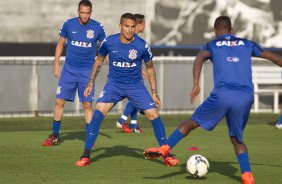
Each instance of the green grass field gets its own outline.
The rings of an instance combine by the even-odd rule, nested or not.
[[[240,183],[240,170],[231,144],[228,137],[226,124],[222,122],[211,132],[207,132],[201,129],[197,129],[179,143],[172,152],[181,160],[181,164],[175,167],[168,167],[164,165],[161,159],[151,160],[144,160],[142,152],[148,147],[157,146],[150,123],[143,116],[139,119],[141,127],[145,130],[145,134],[125,134],[114,128],[118,116],[108,116],[103,123],[100,134],[95,144],[95,148],[92,153],[91,166],[80,168],[74,166],[75,161],[82,155],[85,134],[83,117],[64,117],[61,132],[62,143],[58,146],[48,147],[42,147],[41,143],[50,133],[52,118],[22,118],[0,119],[0,184],[13,183],[27,184],[36,183],[68,183],[122,184],[131,183],[150,184],[159,183],[163,184],[170,183],[179,183],[200,184],[204,183],[215,184],[231,184]],[[248,146],[253,173],[257,184],[282,184],[282,130],[275,129],[274,125],[279,115],[269,114],[252,114],[245,132],[244,139]],[[201,154],[207,157],[211,166],[207,176],[199,179],[193,177],[188,174],[185,168],[187,159],[193,154]],[[173,131],[180,121],[186,119],[190,115],[163,115],[168,135]],[[199,151],[187,151],[187,147],[198,146]]]

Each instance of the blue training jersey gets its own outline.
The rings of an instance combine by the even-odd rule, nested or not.
[[[229,89],[242,90],[246,91],[253,92],[252,74],[251,61],[251,56],[259,57],[263,49],[257,44],[249,40],[236,37],[230,34],[225,34],[210,42],[203,46],[202,50],[206,50],[210,52],[211,55],[209,59],[211,60],[214,66],[213,67],[214,82],[215,88],[225,88]]]
[[[113,82],[120,84],[134,84],[138,82],[143,82],[142,73],[142,61],[147,62],[152,60],[153,56],[150,49],[149,45],[141,38],[135,34],[134,36],[134,40],[127,44],[120,42],[120,33],[118,34],[112,35],[106,38],[101,45],[98,51],[98,54],[105,57],[109,54],[109,68],[108,81]]]
[[[98,40],[101,43],[106,36],[102,24],[92,19],[90,19],[88,23],[84,25],[80,24],[78,17],[67,20],[60,30],[59,35],[67,39],[66,64],[76,68],[84,69],[91,69],[93,65],[96,54]]]

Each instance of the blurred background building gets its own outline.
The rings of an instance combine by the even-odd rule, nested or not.
[[[143,36],[149,42],[154,45],[168,45],[172,46],[183,45],[201,45],[213,38],[213,23],[216,17],[220,15],[226,15],[230,16],[234,24],[234,30],[236,35],[256,41],[267,47],[282,47],[281,37],[282,25],[282,15],[281,17],[282,3],[280,0],[172,0],[102,0],[93,1],[93,18],[101,22],[105,27],[107,34],[117,33],[120,14],[127,12],[146,14],[147,25],[145,34]],[[0,1],[0,19],[1,23],[0,36],[0,42],[25,43],[53,43],[57,41],[58,37],[58,31],[66,19],[77,16],[77,8],[78,0],[50,0],[46,1],[34,0],[11,0],[7,1]]]

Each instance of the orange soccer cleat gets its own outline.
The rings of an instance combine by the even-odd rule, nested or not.
[[[180,162],[180,160],[175,158],[174,155],[173,155],[169,153],[168,153],[166,157],[164,159],[164,164],[168,166],[174,166],[179,164]]]
[[[86,166],[90,164],[90,158],[86,158],[84,157],[82,158],[81,158],[77,161],[76,161],[75,165],[79,167],[81,167]]]
[[[139,127],[132,129],[133,133],[144,133],[144,130],[143,130]]]
[[[121,130],[123,131],[121,132],[128,133],[132,133],[132,129],[130,129],[127,123],[123,123],[122,126]]]
[[[57,137],[53,135],[49,135],[48,138],[46,138],[42,144],[42,146],[50,146],[57,145],[61,142],[60,141],[59,137]]]
[[[253,176],[251,172],[245,172],[243,173],[242,174],[242,184],[254,184],[254,180]]]
[[[146,149],[143,153],[144,153],[145,159],[153,159],[159,157],[166,157],[170,150],[170,147],[166,144],[162,145],[161,147],[157,148],[150,148]]]

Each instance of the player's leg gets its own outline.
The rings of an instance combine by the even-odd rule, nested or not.
[[[131,126],[129,126],[133,129],[137,129],[138,128],[137,115],[137,110],[134,106],[134,110],[133,110],[130,115],[131,121]]]
[[[63,116],[64,110],[65,100],[63,99],[56,99],[55,102],[54,114],[52,126],[52,130],[53,130],[52,134],[57,137],[59,136],[59,133],[61,124],[61,120]]]
[[[166,132],[164,124],[161,118],[158,113],[158,110],[156,108],[152,108],[144,111],[145,114],[148,119],[150,120],[153,127],[154,133],[157,140],[160,146],[166,143]]]
[[[94,83],[93,88],[89,96],[85,97],[84,95],[84,91],[87,86],[89,81],[89,77],[91,74],[91,70],[86,69],[84,70],[83,70],[76,74],[79,76],[78,85],[78,96],[80,100],[81,103],[82,101],[82,105],[84,110],[85,124],[86,130],[87,132],[87,129],[91,120],[93,113],[92,103],[94,99],[95,84]]]
[[[84,148],[84,152],[80,159],[76,162],[76,166],[85,166],[90,164],[90,153],[93,146],[98,136],[100,127],[103,120],[107,113],[112,109],[115,104],[122,100],[124,95],[122,91],[117,87],[109,83],[104,87],[104,89],[100,94],[96,104],[95,110],[87,130],[85,144]]]
[[[90,123],[91,119],[93,115],[93,113],[92,102],[82,102],[82,104],[84,111],[85,122],[86,128],[86,132],[87,130],[87,129]]]
[[[131,116],[131,129],[132,129],[134,133],[142,133],[144,132],[140,127],[138,124],[137,117],[138,111],[136,107],[133,112],[132,112],[130,116]]]
[[[157,140],[160,146],[165,149],[169,146],[167,146],[166,132],[164,124],[161,118],[158,113],[158,110],[155,108],[151,109],[148,109],[144,111],[145,114],[148,119],[150,120],[153,127],[154,133]],[[173,156],[173,155],[169,153],[171,149],[167,149],[167,151],[163,156],[165,165],[170,166],[174,166],[178,164],[179,164],[180,161]]]
[[[90,154],[93,146],[99,134],[100,127],[106,115],[112,108],[114,104],[112,103],[97,103],[95,109],[94,113],[91,120],[87,130],[86,135],[84,150],[83,154],[80,159],[76,162],[76,166],[80,166],[78,167],[89,165],[90,163]]]
[[[76,77],[72,74],[76,71],[74,71],[66,67],[64,67],[60,78],[56,92],[56,98],[55,102],[54,115],[52,125],[52,135],[49,135],[47,139],[46,138],[42,144],[44,146],[50,146],[61,143],[60,142],[59,137],[59,134],[61,126],[61,120],[63,116],[64,110],[65,101],[74,101],[75,95],[77,88]]]
[[[279,118],[279,120],[276,124],[275,126],[277,127],[275,128],[282,129],[282,113]]]
[[[137,133],[141,133],[143,132],[138,125],[137,120],[137,114],[138,112],[135,106],[129,101],[127,104],[122,116],[120,118],[116,124],[116,127],[122,129],[123,132],[128,133],[133,133],[131,132]],[[127,121],[129,114],[131,119],[131,123],[130,128],[126,122],[126,119]]]
[[[192,131],[198,127],[200,126],[204,129],[208,130],[212,130],[224,116],[226,112],[225,104],[222,103],[221,99],[217,97],[218,96],[212,94],[206,101],[197,108],[191,119],[183,122],[179,124],[176,130],[171,134],[167,140],[166,144],[158,148],[149,148],[144,151],[144,156],[148,159],[152,159],[160,156],[161,157],[165,157],[173,147]]]
[[[229,129],[229,133],[231,142],[233,145],[236,156],[240,166],[242,177],[242,183],[245,184],[252,184],[254,183],[254,179],[252,175],[251,166],[250,166],[248,150],[246,145],[243,141],[243,132],[248,120],[249,115],[250,111],[253,101],[253,95],[245,92],[238,92],[234,93],[233,91],[233,94],[227,96],[231,96],[232,102],[232,107],[229,111],[227,115],[227,124]]]
[[[61,124],[61,120],[63,115],[64,109],[65,100],[63,99],[56,99],[55,102],[54,115],[52,125],[52,134],[50,135],[43,141],[42,146],[49,146],[58,145],[60,142],[59,135]]]
[[[124,110],[123,114],[117,122],[116,125],[116,127],[121,129],[123,132],[127,133],[131,133],[132,131],[129,127],[127,123],[126,122],[128,118],[128,117],[135,109],[135,108],[131,102],[128,102],[125,109]]]

